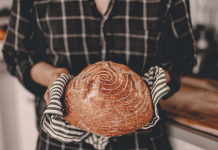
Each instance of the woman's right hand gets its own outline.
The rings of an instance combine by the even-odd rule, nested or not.
[[[65,68],[57,68],[45,62],[38,62],[32,67],[30,71],[30,75],[34,82],[35,82],[43,86],[47,87],[47,89],[44,95],[44,99],[45,99],[47,106],[49,103],[49,91],[52,84],[56,79],[60,77],[61,73],[65,73],[70,74],[68,70]]]

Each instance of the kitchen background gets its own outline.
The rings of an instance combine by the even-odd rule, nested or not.
[[[34,150],[36,145],[37,139],[37,133],[34,106],[34,96],[23,88],[18,81],[7,72],[3,59],[2,53],[0,51],[0,150]],[[192,24],[194,28],[194,34],[196,39],[197,45],[197,63],[193,70],[192,76],[199,78],[209,78],[213,79],[218,80],[218,37],[218,10],[217,8],[218,4],[218,0],[190,0],[190,4]],[[11,6],[12,0],[1,0],[0,7],[0,49],[2,48],[4,41],[4,36],[7,26],[8,20],[9,10]],[[180,139],[170,135],[169,138],[172,146],[174,150],[203,150],[202,148]]]
[[[1,50],[4,42],[3,38],[7,27],[8,21],[8,16],[10,13],[10,8],[13,0],[0,0],[0,58],[0,150],[35,150],[37,139],[37,134],[35,114],[34,107],[34,96],[21,86],[17,79],[13,77],[7,72],[5,64],[3,62],[3,58]]]

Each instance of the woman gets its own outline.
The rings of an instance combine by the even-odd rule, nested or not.
[[[59,149],[65,150],[70,149],[94,149],[92,146],[84,142],[77,144],[72,143],[65,144],[51,138],[42,131],[39,125],[40,120],[45,109],[49,101],[49,89],[54,80],[59,77],[61,73],[66,73],[75,75],[88,65],[96,62],[110,60],[117,63],[121,63],[128,66],[139,75],[143,75],[150,67],[157,64],[166,69],[165,73],[168,85],[171,89],[169,96],[179,89],[178,81],[181,76],[191,72],[191,69],[194,63],[194,40],[192,32],[187,1],[181,0],[155,0],[153,1],[139,0],[36,0],[32,1],[26,0],[14,0],[11,12],[10,22],[5,44],[3,50],[4,56],[10,73],[16,76],[23,85],[30,91],[36,95],[35,104],[36,104],[37,124],[39,132],[39,136],[36,150]],[[127,135],[110,139],[106,149],[171,149],[164,133],[162,124],[159,121],[156,126],[146,131],[140,130]]]

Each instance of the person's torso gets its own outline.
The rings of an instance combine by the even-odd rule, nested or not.
[[[110,60],[117,63],[121,63],[129,66],[134,71],[139,74],[143,73],[149,69],[157,53],[158,47],[158,43],[162,29],[164,19],[169,9],[168,5],[158,1],[134,0],[111,0],[104,16],[101,15],[97,9],[94,0],[49,0],[45,1],[37,0],[34,3],[36,14],[36,19],[39,27],[46,39],[48,46],[46,53],[48,58],[54,66],[61,67],[65,67],[77,70],[81,70],[90,64],[100,61]],[[164,9],[165,13],[160,13],[161,9]]]

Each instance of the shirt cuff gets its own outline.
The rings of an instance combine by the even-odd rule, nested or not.
[[[167,84],[170,89],[171,89],[167,94],[162,97],[162,99],[166,99],[170,97],[176,92],[180,89],[180,84],[177,79],[178,78],[176,78],[173,76],[171,76],[171,79],[169,83]]]

